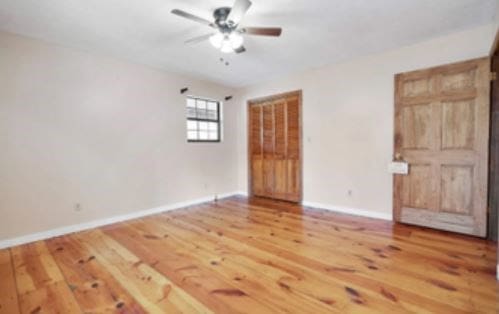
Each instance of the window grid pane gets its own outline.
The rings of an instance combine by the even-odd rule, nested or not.
[[[198,109],[206,110],[207,108],[207,104],[205,100],[199,100],[199,98],[196,102],[196,104]]]
[[[218,102],[191,97],[187,97],[187,122],[186,126],[187,130],[187,140],[190,142],[220,142],[220,115],[219,113],[220,107]]]
[[[190,131],[196,131],[198,128],[198,123],[197,121],[189,120],[187,122],[187,129]]]
[[[214,132],[210,131],[209,134],[209,139],[212,140],[216,140],[218,137],[218,132]]]
[[[218,123],[213,122],[209,122],[208,125],[208,129],[211,131],[217,131],[218,129]]]
[[[188,131],[188,139],[191,140],[197,140],[198,138],[198,132],[196,131]]]

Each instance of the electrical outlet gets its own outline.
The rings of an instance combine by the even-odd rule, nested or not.
[[[81,205],[80,203],[75,203],[74,208],[74,209],[76,212],[80,212],[82,210]]]
[[[347,190],[347,194],[350,198],[351,197],[353,193],[352,190]]]

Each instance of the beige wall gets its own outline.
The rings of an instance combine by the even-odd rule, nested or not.
[[[238,92],[237,100],[241,108],[239,128],[239,186],[241,190],[247,191],[247,163],[246,100],[278,93],[299,89],[303,90],[304,201],[339,207],[369,211],[374,214],[390,216],[392,209],[392,176],[386,171],[393,154],[393,126],[394,90],[393,86],[394,74],[401,72],[484,56],[488,54],[493,36],[493,24],[477,28],[379,54],[356,59],[351,61],[297,74],[246,88]]]
[[[247,189],[246,140],[246,99],[299,89],[303,89],[304,155],[304,201],[363,210],[386,215],[391,215],[392,180],[385,169],[392,156],[393,118],[393,77],[395,73],[483,56],[488,53],[496,25],[490,25],[395,50],[313,70],[234,91],[225,87],[90,53],[82,52],[7,33],[0,33],[0,240],[198,198]],[[220,144],[187,144],[185,138],[185,100],[178,90],[187,85],[192,94],[220,99],[234,93],[235,99],[224,105],[224,141]],[[81,203],[82,211],[73,210],[76,203]]]
[[[220,99],[234,92],[225,87],[163,72],[131,63],[74,50],[6,33],[0,33],[0,240],[55,228],[142,210],[164,205],[237,190],[236,143],[236,122],[238,108],[230,103],[225,104],[225,138],[222,144],[187,144],[185,136],[185,99],[178,91],[185,86],[195,95]],[[78,212],[74,210],[75,203],[81,203],[82,210]]]

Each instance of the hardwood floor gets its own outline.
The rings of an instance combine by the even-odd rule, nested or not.
[[[268,200],[233,197],[214,203],[209,203],[0,251],[0,313],[96,313],[107,312],[130,313],[213,313],[274,313],[279,312],[302,313],[394,313],[412,312],[421,313],[497,313],[496,251],[494,243],[474,238],[370,219],[345,215]]]

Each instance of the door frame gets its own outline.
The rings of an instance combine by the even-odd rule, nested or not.
[[[495,82],[491,80],[490,115],[489,159],[489,169],[488,173],[489,177],[488,204],[488,223],[487,237],[489,240],[498,241],[499,217],[499,196],[496,195],[499,193],[499,154],[497,153],[499,148],[497,142],[499,139],[499,134],[497,130],[499,127],[499,118],[495,115],[498,115],[499,109],[499,102],[496,100],[499,99],[499,90],[497,81],[497,77]],[[489,56],[491,59],[491,72],[494,72],[494,57],[499,59],[499,28],[496,32],[495,38],[490,51]]]
[[[247,191],[249,197],[254,197],[252,189],[253,184],[253,179],[251,163],[251,154],[252,150],[250,136],[251,136],[250,111],[252,105],[271,101],[292,96],[298,97],[299,123],[299,166],[300,178],[299,187],[300,195],[297,203],[301,203],[303,199],[303,127],[302,110],[303,94],[301,89],[277,94],[260,97],[247,100],[247,105],[246,112],[247,116],[246,120],[247,128],[247,175]]]

